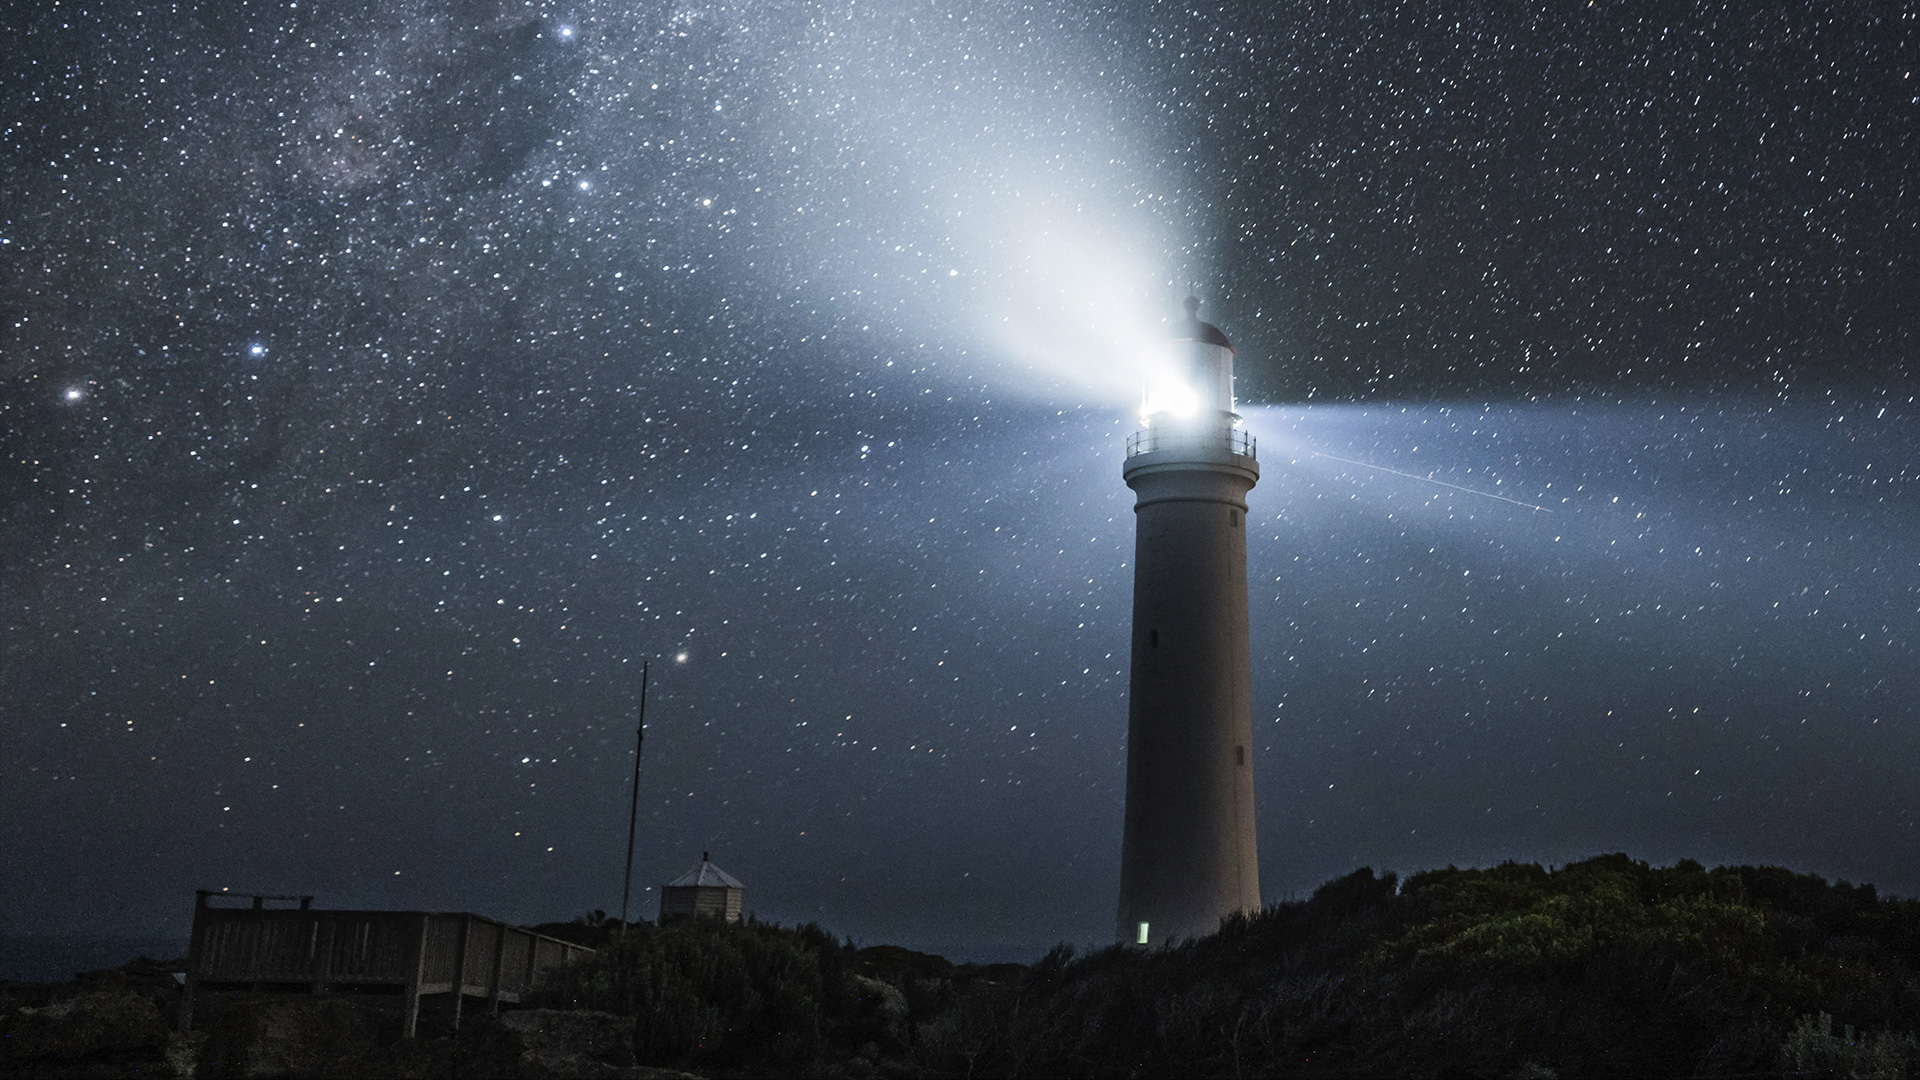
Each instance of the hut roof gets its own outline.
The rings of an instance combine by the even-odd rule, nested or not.
[[[679,877],[667,883],[667,887],[711,887],[746,888],[742,882],[723,871],[704,858],[700,864]]]

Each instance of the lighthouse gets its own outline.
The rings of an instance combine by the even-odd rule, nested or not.
[[[1123,479],[1136,494],[1136,543],[1125,816],[1117,926],[1120,942],[1143,945],[1212,934],[1227,915],[1260,910],[1251,749],[1252,718],[1246,553],[1246,497],[1259,478],[1254,439],[1241,429],[1233,394],[1234,347],[1220,330],[1198,319],[1199,299],[1188,297],[1185,318],[1166,347],[1163,368],[1150,378],[1143,410],[1145,426],[1127,442]]]

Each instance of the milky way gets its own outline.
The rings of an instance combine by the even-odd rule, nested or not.
[[[655,885],[712,850],[764,917],[974,957],[1017,958],[1107,933],[1117,879],[1133,520],[1119,468],[1149,342],[1191,288],[1240,348],[1241,390],[1264,463],[1249,535],[1263,889],[1274,900],[1353,868],[1572,859],[1598,852],[1783,864],[1914,893],[1920,549],[1914,511],[1915,18],[1840,5],[1799,14],[1635,3],[1546,15],[1286,3],[1211,10],[1059,4],[61,4],[9,13],[0,80],[0,825],[5,932],[182,931],[196,886],[318,894],[323,905],[434,907],[536,921],[617,905],[640,664],[653,664],[638,866]]]

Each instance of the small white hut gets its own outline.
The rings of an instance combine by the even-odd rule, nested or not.
[[[730,923],[737,923],[743,920],[745,887],[743,883],[712,864],[708,852],[703,852],[701,864],[662,887],[660,914],[660,922],[665,923],[675,919],[697,917],[720,919]]]

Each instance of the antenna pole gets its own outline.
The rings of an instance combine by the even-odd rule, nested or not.
[[[644,717],[647,689],[649,662],[643,660],[643,672],[636,740],[626,864],[621,915],[622,933],[627,930],[637,818],[639,770],[644,738]]]

